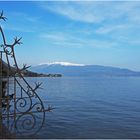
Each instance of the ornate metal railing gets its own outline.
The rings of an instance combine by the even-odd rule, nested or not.
[[[16,59],[15,52],[14,50],[16,45],[18,45],[22,44],[21,42],[21,38],[15,38],[12,44],[8,44],[3,30],[1,26],[0,27],[1,40],[2,44],[0,46],[0,130],[0,134],[2,138],[5,138],[16,137],[20,135],[25,136],[33,135],[37,133],[41,128],[43,125],[45,118],[45,112],[47,111],[51,111],[53,107],[49,106],[45,109],[42,101],[38,95],[36,91],[40,87],[42,83],[35,83],[35,87],[34,88],[30,86],[30,85],[26,79],[23,75],[23,72],[25,72],[29,66],[23,65],[23,68],[19,68]],[[0,21],[6,21],[7,18],[3,16],[3,10],[0,15]]]

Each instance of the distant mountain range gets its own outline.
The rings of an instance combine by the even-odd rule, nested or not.
[[[108,66],[92,65],[76,64],[65,62],[55,62],[53,63],[45,64],[41,64],[33,67],[29,70],[39,73],[50,74],[62,74],[64,76],[96,76],[140,76],[140,72],[133,71],[128,69],[113,67]]]

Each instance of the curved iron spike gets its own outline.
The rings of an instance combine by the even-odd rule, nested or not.
[[[3,9],[0,15],[0,19],[6,21],[8,19],[4,16],[3,15]]]
[[[20,42],[22,38],[21,36],[19,39],[16,37],[14,39],[14,42],[12,46],[23,44],[24,43]]]

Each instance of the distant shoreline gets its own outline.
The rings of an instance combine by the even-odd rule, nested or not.
[[[23,76],[26,77],[62,77],[62,74],[41,74],[35,73],[31,73],[29,74],[27,73]]]

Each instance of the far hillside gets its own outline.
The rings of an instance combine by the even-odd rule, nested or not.
[[[125,68],[121,68],[106,66],[94,65],[90,65],[74,64],[66,62],[64,63],[60,62],[54,63],[56,62],[49,64],[44,64],[35,66],[30,69],[31,70],[35,72],[47,74],[50,73],[58,73],[63,75],[64,76],[89,76],[87,77],[96,76],[140,76],[140,72],[133,71]]]

